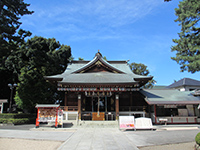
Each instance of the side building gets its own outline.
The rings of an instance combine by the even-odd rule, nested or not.
[[[176,89],[182,91],[191,91],[195,90],[200,89],[200,81],[189,78],[184,78],[180,80],[179,80],[176,82],[175,82],[165,88],[172,89]]]
[[[66,119],[70,119],[70,115],[77,115],[77,119],[82,120],[118,120],[120,115],[133,115],[136,117],[151,117],[154,123],[159,123],[159,116],[163,118],[168,117],[173,117],[171,118],[167,118],[168,123],[178,123],[173,119],[175,116],[184,117],[183,121],[179,119],[179,123],[197,123],[197,119],[198,111],[197,107],[200,102],[199,97],[195,97],[186,93],[181,93],[177,90],[147,90],[140,88],[153,78],[152,76],[143,76],[134,74],[127,63],[127,61],[107,61],[103,59],[102,55],[99,51],[95,56],[93,60],[89,61],[72,61],[67,68],[64,73],[52,76],[45,76],[46,80],[57,83],[58,91],[62,91],[65,93],[64,104],[63,108]],[[179,116],[179,107],[181,109],[183,105],[185,109],[195,112],[186,116]],[[175,111],[171,112],[171,109],[178,109]]]

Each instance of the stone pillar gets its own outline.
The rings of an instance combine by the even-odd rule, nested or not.
[[[82,95],[78,94],[78,119],[81,120],[81,96]]]
[[[119,95],[117,93],[115,96],[115,106],[116,116],[116,120],[119,120]]]

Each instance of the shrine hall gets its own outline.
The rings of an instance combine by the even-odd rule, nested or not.
[[[158,123],[159,116],[163,118],[166,117],[172,117],[179,116],[179,109],[187,109],[187,104],[191,113],[190,117],[187,113],[187,118],[183,122],[189,123],[190,121],[196,123],[199,115],[197,107],[200,102],[199,97],[196,97],[187,93],[174,90],[150,90],[141,88],[149,81],[152,80],[153,76],[145,76],[134,74],[129,66],[128,61],[108,61],[103,58],[101,53],[97,52],[91,61],[80,60],[82,61],[71,61],[65,71],[61,74],[50,76],[44,76],[47,81],[57,83],[57,90],[65,93],[63,106],[61,106],[66,116],[66,120],[70,119],[70,114],[75,114],[78,120],[86,120],[101,121],[118,120],[120,116],[128,116],[132,115],[136,117],[145,117],[152,118],[153,123]],[[169,119],[169,123],[173,123],[174,120]]]

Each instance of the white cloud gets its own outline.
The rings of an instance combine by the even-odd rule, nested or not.
[[[31,17],[27,17],[23,20],[23,26],[26,22],[30,26],[34,27],[34,29],[40,33],[50,32],[52,33],[62,33],[66,31],[73,36],[77,36],[77,39],[86,38],[94,38],[101,39],[114,38],[118,37],[117,29],[127,25],[131,24],[140,19],[151,13],[153,9],[157,7],[158,5],[162,3],[161,1],[149,0],[141,0],[143,1],[135,0],[80,0],[75,0],[73,1],[63,1],[59,3],[50,2],[44,6],[42,4],[33,6],[32,8],[35,12]]]

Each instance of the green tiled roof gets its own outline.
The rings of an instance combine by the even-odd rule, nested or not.
[[[47,76],[45,77],[48,81],[49,79],[58,81],[59,84],[89,84],[119,84],[136,84],[142,81],[139,79],[143,80],[141,84],[144,84],[153,77],[149,77],[145,76],[137,75],[132,72],[129,66],[126,61],[107,61],[103,59],[103,58],[99,56],[95,56],[95,58],[91,61],[90,62],[86,61],[75,61],[70,64],[67,68],[64,73],[58,75],[52,76]],[[119,73],[107,72],[103,72],[81,73],[79,72],[88,67],[93,63],[97,61],[98,60],[100,61],[112,69],[118,72]]]
[[[189,91],[185,91],[171,90],[165,89],[167,90],[148,90],[144,89],[146,90],[140,90],[140,91],[145,97],[146,102],[149,104],[200,104],[200,97],[194,97],[191,93],[193,92]]]

